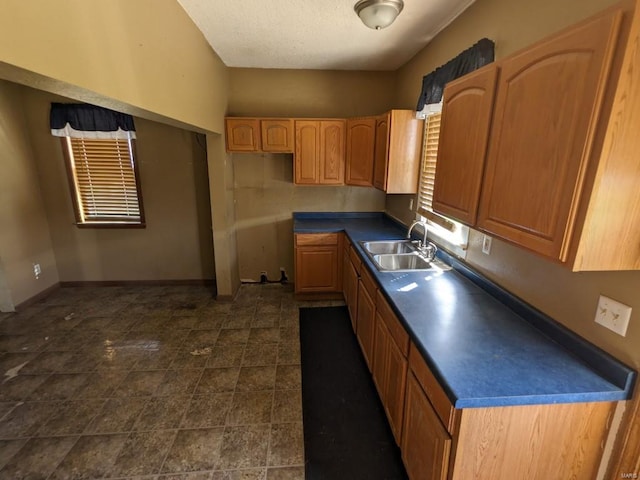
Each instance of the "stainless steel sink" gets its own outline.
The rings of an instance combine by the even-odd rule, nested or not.
[[[383,271],[403,271],[426,270],[431,269],[432,267],[431,263],[425,258],[415,251],[414,253],[394,254],[381,254],[373,255],[372,259],[378,268]]]
[[[388,271],[392,272],[407,271],[429,270],[433,268],[431,262],[420,252],[415,244],[410,240],[386,240],[382,241],[363,241],[359,242],[376,267],[380,271]]]
[[[373,255],[382,254],[399,254],[415,252],[417,247],[409,240],[386,240],[384,241],[374,241],[360,242],[365,251]]]

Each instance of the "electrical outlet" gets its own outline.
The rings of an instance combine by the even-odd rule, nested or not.
[[[412,211],[413,211],[414,200],[412,197],[409,202],[409,210]]]
[[[609,329],[622,336],[626,336],[627,329],[631,314],[632,308],[603,295],[600,295],[595,317],[595,322]]]
[[[492,239],[492,238],[488,236],[485,234],[484,236],[483,234],[482,248],[482,252],[487,255],[489,255],[491,251]]]
[[[41,268],[39,263],[34,263],[33,266],[33,270],[35,278],[38,279],[41,273]]]

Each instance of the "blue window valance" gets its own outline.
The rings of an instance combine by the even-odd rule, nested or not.
[[[50,126],[53,136],[64,136],[99,139],[128,139],[135,138],[135,129],[133,116],[89,104],[79,104],[51,103]]]
[[[420,113],[426,105],[439,103],[442,99],[443,91],[446,83],[494,61],[494,49],[495,45],[493,41],[486,38],[484,38],[445,64],[435,69],[434,71],[423,77],[422,88],[416,109]]]

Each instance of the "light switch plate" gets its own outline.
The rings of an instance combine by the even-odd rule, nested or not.
[[[596,323],[600,324],[622,336],[626,336],[626,334],[631,314],[632,308],[603,295],[600,295],[595,318]]]

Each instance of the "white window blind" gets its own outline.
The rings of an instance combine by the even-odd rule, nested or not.
[[[425,127],[423,149],[423,157],[420,174],[417,212],[426,217],[432,210],[432,205],[434,184],[440,127],[441,113],[436,113],[428,116],[425,122]]]
[[[425,124],[425,130],[423,140],[423,156],[420,173],[416,212],[431,221],[450,231],[455,230],[455,224],[432,211],[432,206],[436,168],[441,119],[441,113],[431,113],[426,119]]]
[[[145,225],[139,185],[134,157],[132,140],[118,139],[100,140],[96,139],[64,137],[63,142],[67,157],[78,225]]]

